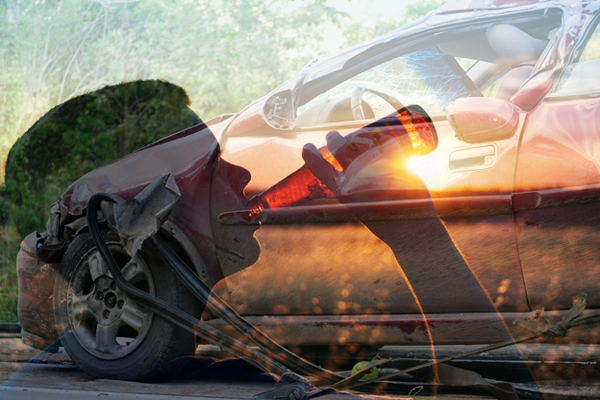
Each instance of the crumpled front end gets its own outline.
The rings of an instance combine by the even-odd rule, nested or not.
[[[182,197],[198,196],[200,192],[209,190],[208,184],[203,187],[200,178],[212,158],[218,154],[218,143],[211,129],[219,126],[209,128],[205,123],[160,140],[123,158],[105,165],[90,172],[71,184],[51,209],[51,214],[47,224],[47,236],[37,243],[37,255],[49,262],[59,262],[66,249],[62,244],[67,242],[85,226],[85,219],[81,220],[86,214],[87,202],[93,194],[101,192],[117,195],[125,199],[131,199],[152,182],[166,170],[171,172],[182,192]]]
[[[168,219],[189,237],[199,237],[211,242],[212,234],[208,217],[210,185],[213,162],[218,158],[219,146],[213,131],[217,131],[225,124],[221,123],[210,128],[205,124],[198,125],[163,139],[125,157],[90,172],[71,184],[56,203],[52,206],[45,233],[34,232],[26,237],[17,258],[17,269],[19,285],[18,316],[23,332],[23,341],[34,348],[43,349],[58,338],[54,320],[53,303],[53,293],[58,267],[72,239],[83,229],[87,227],[86,214],[87,202],[93,194],[101,192],[117,195],[126,200],[131,199],[167,170],[181,192],[181,198]]]
[[[57,273],[58,264],[49,264],[39,260],[36,256],[35,247],[39,234],[36,232],[29,235],[23,240],[17,259],[18,289],[19,293],[18,304],[18,316],[22,330],[22,341],[26,344],[40,350],[47,347],[58,338],[53,311],[53,297],[54,284]]]

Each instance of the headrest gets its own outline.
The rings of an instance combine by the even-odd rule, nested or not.
[[[520,29],[510,24],[497,24],[488,28],[486,32],[486,38],[489,44],[499,57],[494,63],[501,64],[514,67],[529,61],[537,60],[543,51],[547,44],[548,40],[537,39]]]

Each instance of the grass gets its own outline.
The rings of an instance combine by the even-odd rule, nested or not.
[[[17,305],[18,291],[16,267],[16,258],[21,240],[20,236],[14,227],[6,226],[0,226],[0,323],[14,323],[18,322],[17,311]]]

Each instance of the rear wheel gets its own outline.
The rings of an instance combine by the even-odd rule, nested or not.
[[[151,312],[127,296],[117,285],[94,244],[90,232],[84,232],[75,238],[69,247],[60,265],[55,285],[54,298],[55,317],[63,345],[74,362],[85,372],[95,378],[134,380],[151,380],[177,367],[176,358],[193,354],[195,349],[195,338],[193,334]],[[121,245],[117,234],[105,228],[101,233],[108,247],[118,264],[125,279],[136,288],[157,297],[186,312],[197,316],[199,312],[198,302],[164,264],[160,263],[145,246],[132,261]]]

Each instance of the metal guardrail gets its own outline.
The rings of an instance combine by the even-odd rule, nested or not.
[[[17,323],[0,323],[0,333],[20,333],[21,331],[21,326]]]

